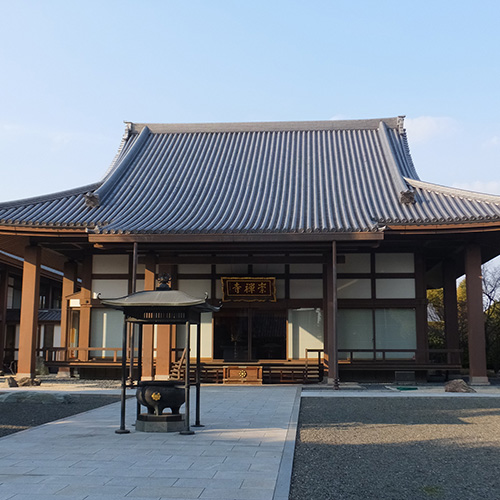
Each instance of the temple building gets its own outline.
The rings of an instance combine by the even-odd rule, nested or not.
[[[135,291],[154,289],[159,275],[170,274],[173,287],[222,307],[219,312],[202,314],[200,359],[204,381],[234,383],[301,382],[325,377],[332,382],[372,373],[455,371],[461,368],[457,311],[456,279],[465,274],[467,281],[470,375],[471,383],[487,383],[481,280],[481,265],[500,254],[500,197],[440,186],[420,180],[412,162],[402,117],[369,120],[206,124],[129,124],[111,166],[100,182],[50,195],[0,204],[0,250],[24,258],[18,351],[18,376],[33,376],[37,346],[40,277],[47,267],[62,271],[61,330],[58,343],[43,350],[47,364],[66,374],[73,370],[92,376],[113,374],[122,355],[123,313],[103,306],[100,299],[121,297]],[[143,378],[167,378],[184,347],[184,326],[144,326],[143,339]],[[426,289],[444,287],[446,345],[441,349],[429,349]]]

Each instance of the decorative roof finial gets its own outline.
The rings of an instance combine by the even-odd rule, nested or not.
[[[162,273],[164,274],[159,275],[157,279],[158,285],[156,289],[157,290],[171,290],[171,279],[172,281],[171,275],[167,273]]]
[[[408,191],[401,191],[400,194],[400,202],[403,204],[409,205],[415,203],[415,192],[411,190],[406,190]]]
[[[404,122],[405,116],[403,115],[397,117],[398,131],[398,132],[400,135],[404,135],[405,133]]]
[[[99,207],[100,203],[99,195],[96,193],[91,192],[87,192],[84,196],[85,204],[87,207],[92,208]]]

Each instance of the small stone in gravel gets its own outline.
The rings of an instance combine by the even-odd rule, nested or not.
[[[8,377],[6,380],[8,387],[18,387],[18,384],[14,377]]]
[[[476,392],[473,388],[469,387],[466,382],[462,379],[458,379],[447,382],[445,385],[445,392],[469,393],[473,393]]]
[[[40,386],[41,385],[41,381],[39,379],[27,377],[23,377],[16,380],[17,384],[17,386],[22,387],[36,386]]]

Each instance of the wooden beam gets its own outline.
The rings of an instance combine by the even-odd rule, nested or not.
[[[40,296],[40,280],[41,248],[37,246],[29,246],[25,248],[24,258],[22,288],[21,311],[19,341],[19,348],[18,367],[17,378],[27,377],[35,378],[37,340],[38,332],[38,315]]]
[[[437,234],[446,232],[463,233],[473,232],[498,231],[500,230],[500,223],[496,220],[495,222],[483,223],[434,224],[410,225],[387,225],[386,230],[396,233],[403,234],[419,233],[422,234]]]
[[[214,234],[88,234],[89,243],[121,242],[130,243],[135,241],[142,243],[173,243],[182,242],[205,243],[218,243],[223,242],[246,243],[250,242],[267,243],[274,242],[278,243],[283,242],[313,242],[350,241],[378,241],[384,239],[384,232],[359,232],[349,233],[254,233],[236,234],[232,233]]]
[[[65,228],[57,227],[46,227],[23,225],[12,226],[4,225],[0,225],[0,234],[23,236],[42,236],[55,237],[77,235],[86,235],[88,228],[84,227],[69,227]]]

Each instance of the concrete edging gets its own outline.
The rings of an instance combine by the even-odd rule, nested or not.
[[[286,437],[274,493],[273,500],[288,500],[290,489],[296,439],[298,427],[298,420],[300,407],[302,387],[296,387],[296,393],[290,418]]]

